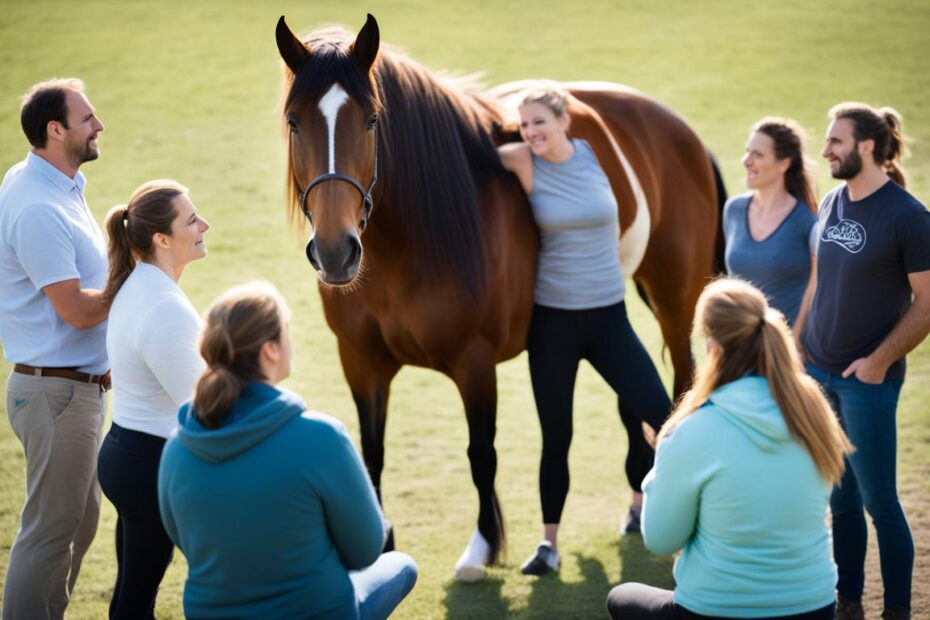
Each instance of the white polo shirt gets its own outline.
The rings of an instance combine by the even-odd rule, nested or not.
[[[85,178],[80,172],[71,178],[31,151],[24,161],[9,169],[0,188],[0,331],[4,356],[11,362],[41,367],[75,367],[84,372],[102,374],[108,367],[105,342],[106,321],[87,329],[76,329],[61,319],[42,289],[46,286],[70,279],[80,279],[82,288],[103,289],[107,276],[107,249],[103,234],[86,204],[83,193]]]

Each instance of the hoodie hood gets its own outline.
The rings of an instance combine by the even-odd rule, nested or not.
[[[292,392],[256,382],[251,382],[245,385],[236,403],[219,428],[209,429],[202,425],[193,414],[192,402],[185,403],[179,410],[179,427],[177,435],[182,444],[201,459],[215,463],[231,459],[263,441],[292,419],[302,414],[307,409],[301,398]]]
[[[747,435],[761,450],[772,451],[780,444],[793,441],[783,416],[771,393],[767,380],[762,376],[748,375],[720,387],[711,393],[708,402],[717,408],[724,419]]]

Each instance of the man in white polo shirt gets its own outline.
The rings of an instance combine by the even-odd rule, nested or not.
[[[78,171],[82,163],[98,158],[97,136],[104,128],[86,97],[82,81],[70,78],[35,84],[23,98],[20,123],[32,147],[25,160],[9,169],[0,188],[0,334],[5,357],[14,365],[8,380],[6,404],[11,426],[24,447],[26,466],[26,497],[21,516],[21,528],[12,547],[4,590],[3,615],[6,620],[63,618],[82,560],[93,539],[99,516],[99,488],[96,481],[96,462],[109,379],[105,342],[107,308],[100,297],[107,275],[106,243],[83,197],[84,175]]]

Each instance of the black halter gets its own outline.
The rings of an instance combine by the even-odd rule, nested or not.
[[[366,227],[373,205],[373,201],[371,193],[378,179],[379,144],[377,123],[373,125],[375,147],[374,151],[372,179],[367,189],[357,180],[349,176],[335,172],[328,173],[315,177],[300,194],[300,205],[303,212],[308,221],[313,224],[312,216],[306,204],[306,199],[310,191],[316,186],[327,181],[341,181],[349,184],[359,191],[363,200],[364,215],[361,225],[362,231]]]

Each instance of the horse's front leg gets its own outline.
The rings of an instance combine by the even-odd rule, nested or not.
[[[496,409],[497,401],[495,360],[492,352],[481,347],[479,351],[467,351],[454,371],[453,376],[464,403],[469,430],[468,456],[470,461],[472,478],[477,490],[479,499],[479,510],[477,526],[467,546],[456,563],[455,576],[460,581],[475,581],[484,578],[486,566],[496,563],[506,546],[506,541],[502,513],[494,486],[497,466],[497,459],[494,443],[496,428]]]
[[[379,501],[382,505],[381,478],[384,465],[384,443],[388,403],[391,381],[399,369],[399,365],[387,356],[360,355],[350,346],[340,339],[339,350],[343,369],[357,409],[363,458]],[[384,551],[390,551],[394,549],[393,527],[387,522],[387,535]]]

